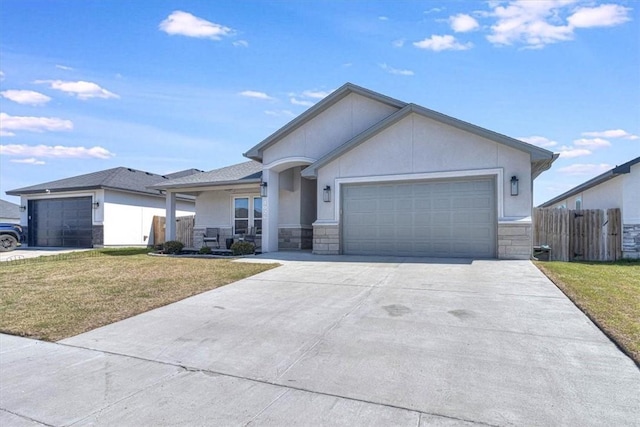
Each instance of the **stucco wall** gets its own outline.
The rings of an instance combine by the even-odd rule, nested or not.
[[[232,227],[232,214],[233,196],[231,191],[222,191],[206,191],[199,194],[196,198],[196,216],[195,227]]]
[[[292,157],[303,157],[318,159],[330,151],[399,109],[362,96],[352,93],[315,117],[304,125],[282,139],[276,144],[266,149],[263,154],[263,163],[268,164],[281,159]]]
[[[103,217],[104,241],[104,246],[141,245],[148,245],[152,224],[153,216],[165,216],[165,198],[112,191],[104,191],[103,201],[99,210],[96,214]],[[178,200],[176,204],[176,216],[194,215],[195,210],[193,203]]]
[[[498,187],[498,191],[502,191],[504,211],[502,218],[530,218],[532,205],[530,162],[529,154],[443,124],[416,114],[412,114],[384,131],[321,168],[318,172],[318,189],[330,184],[335,193],[335,179],[339,178],[396,175],[501,168],[503,172],[503,182]],[[330,203],[323,202],[320,190],[318,196],[318,221],[335,221],[335,205],[337,197],[333,197]],[[516,175],[520,182],[518,196],[510,196],[510,177]]]
[[[637,196],[640,188],[640,164],[632,165],[630,173],[617,176],[594,187],[590,188],[575,195],[559,201],[549,208],[558,208],[564,205],[568,209],[575,209],[575,201],[582,198],[582,209],[600,209],[621,208],[622,220],[623,224],[640,224],[640,197]]]

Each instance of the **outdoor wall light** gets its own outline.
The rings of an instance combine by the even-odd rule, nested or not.
[[[27,208],[26,206],[20,206],[19,208],[20,212],[25,212]]]
[[[267,197],[268,191],[267,193],[268,186],[267,182],[262,182],[260,186],[260,193],[261,197]]]
[[[517,196],[519,193],[519,182],[518,178],[514,175],[515,176],[512,176],[510,181],[511,185],[511,196]]]
[[[326,202],[330,202],[331,200],[331,187],[328,185],[324,187],[323,192],[323,201]]]
[[[98,201],[96,201],[92,203],[93,210],[94,209],[98,209],[100,205]]]

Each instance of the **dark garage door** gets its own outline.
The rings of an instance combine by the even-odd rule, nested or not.
[[[343,250],[344,254],[487,258],[496,258],[496,208],[494,179],[490,178],[387,183],[378,183],[346,185],[343,190]]]
[[[76,198],[67,198],[36,200],[29,201],[29,245],[45,247],[92,247],[92,197],[78,197]]]

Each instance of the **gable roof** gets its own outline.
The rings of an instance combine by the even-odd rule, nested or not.
[[[166,174],[163,176],[169,179],[174,179],[195,174],[205,172],[203,171],[198,169],[192,168],[168,174]]]
[[[530,154],[531,158],[533,178],[549,168],[558,155],[541,148],[472,124],[414,104],[406,104],[403,108],[346,142],[304,169],[301,174],[306,177],[316,177],[318,169],[359,145],[413,113],[420,115],[493,141]]]
[[[621,175],[630,173],[632,165],[640,163],[640,157],[636,158],[631,160],[589,180],[559,195],[540,205],[540,207],[550,207],[556,203],[580,193]]]
[[[10,218],[19,219],[20,217],[19,205],[10,202],[5,200],[0,199],[0,218]]]
[[[149,187],[157,190],[215,186],[236,184],[249,183],[257,183],[261,182],[262,176],[262,164],[254,161],[249,161],[217,169],[207,172],[202,172],[179,178],[158,183]]]
[[[158,190],[149,189],[148,187],[159,182],[169,180],[165,176],[124,167],[118,167],[109,169],[62,179],[8,191],[6,193],[10,195],[22,195],[46,193],[100,189],[108,189],[147,194],[154,195],[161,195]]]
[[[262,154],[264,150],[282,138],[300,127],[350,94],[354,93],[380,102],[389,105],[399,108],[406,106],[406,103],[390,97],[350,83],[346,83],[284,126],[264,140],[243,154],[246,157],[258,161],[262,161]]]

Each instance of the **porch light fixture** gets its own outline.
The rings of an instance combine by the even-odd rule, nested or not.
[[[98,201],[96,201],[92,203],[93,210],[94,209],[98,209],[100,205]]]
[[[517,196],[519,193],[519,182],[518,178],[514,175],[515,176],[512,176],[510,181],[511,185],[511,196]]]
[[[260,186],[260,193],[261,197],[267,197],[268,191],[268,186],[267,182],[262,182]]]
[[[331,200],[331,187],[328,185],[324,187],[323,192],[323,201],[326,202],[330,202]]]
[[[20,212],[25,212],[27,208],[26,206],[20,206],[19,208]]]

